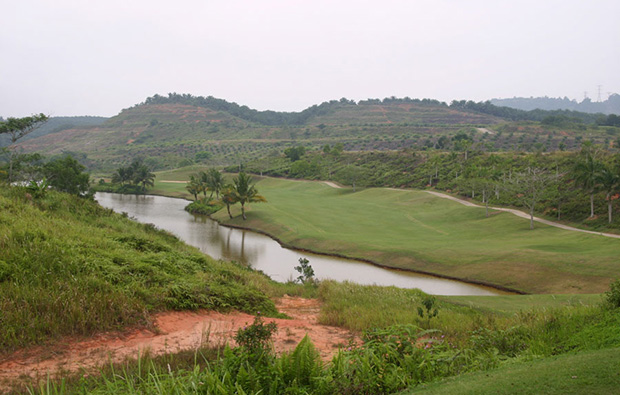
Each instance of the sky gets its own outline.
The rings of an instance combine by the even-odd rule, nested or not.
[[[379,1],[351,0],[165,0],[19,0],[0,3],[0,116],[20,117],[42,112],[52,116],[96,115],[109,117],[156,94],[187,93],[198,96],[212,96],[260,110],[297,111],[322,102],[344,97],[355,100],[390,97],[430,98],[448,102],[463,99],[481,101],[496,98],[549,96],[583,100],[585,91],[592,100],[605,99],[609,93],[620,93],[620,0],[383,0]]]

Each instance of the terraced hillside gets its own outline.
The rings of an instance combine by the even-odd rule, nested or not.
[[[22,142],[19,147],[27,152],[35,151],[50,155],[69,151],[88,155],[90,170],[107,172],[141,155],[154,170],[190,165],[194,163],[218,166],[236,164],[271,155],[280,155],[285,148],[301,145],[311,150],[329,144],[342,143],[344,149],[350,151],[421,149],[436,147],[441,136],[450,137],[464,132],[490,150],[514,149],[533,150],[569,149],[578,147],[582,136],[607,144],[617,137],[604,130],[582,125],[558,127],[529,122],[517,123],[469,109],[450,106],[434,100],[402,99],[367,100],[358,103],[344,99],[316,105],[297,113],[258,111],[219,99],[172,94],[167,97],[154,96],[97,126],[74,128]]]

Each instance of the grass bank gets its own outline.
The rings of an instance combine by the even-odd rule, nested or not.
[[[259,311],[274,315],[278,313],[268,293],[277,292],[277,285],[265,276],[238,265],[216,261],[182,242],[172,235],[148,225],[137,223],[85,199],[50,191],[43,198],[33,199],[24,189],[3,187],[0,191],[0,334],[0,354],[31,345],[45,343],[63,336],[87,336],[98,332],[121,329],[137,325],[150,325],[152,313],[164,310],[189,310],[205,308],[223,311],[235,309],[252,313]]]
[[[559,356],[504,366],[492,371],[477,372],[451,378],[435,383],[424,385],[411,390],[403,391],[400,395],[415,394],[448,394],[452,395],[463,394],[563,394],[610,394],[617,393],[620,386],[620,376],[617,369],[620,364],[620,353],[617,348],[613,348]]]
[[[367,189],[355,192],[348,188],[336,189],[320,183],[269,179],[262,179],[256,186],[269,203],[251,205],[247,221],[243,221],[235,207],[231,221],[224,212],[215,213],[214,218],[228,225],[249,227],[272,235],[285,244],[299,248],[369,260],[385,266],[447,276],[470,281],[496,285],[528,293],[597,293],[606,290],[611,280],[618,276],[617,257],[620,252],[620,242],[614,239],[568,231],[540,224],[530,231],[528,221],[508,213],[494,212],[487,219],[482,208],[465,207],[455,202],[439,198],[422,191],[379,189]]]

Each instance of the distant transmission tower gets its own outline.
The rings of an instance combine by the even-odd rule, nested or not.
[[[584,91],[584,100],[588,99],[588,92],[586,91]]]
[[[602,101],[601,96],[601,91],[602,85],[597,85],[598,91],[597,101],[600,102]]]

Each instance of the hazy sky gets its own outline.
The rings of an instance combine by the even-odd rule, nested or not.
[[[53,115],[114,115],[154,94],[181,93],[222,98],[262,110],[299,111],[311,105],[343,97],[355,100],[390,97],[432,98],[448,102],[454,99],[482,100],[520,96],[545,96],[583,99],[584,91],[596,101],[600,84],[603,100],[609,92],[620,92],[620,0],[374,0],[304,0],[173,0],[79,0],[4,0],[0,5],[0,116],[8,117],[42,112]]]

